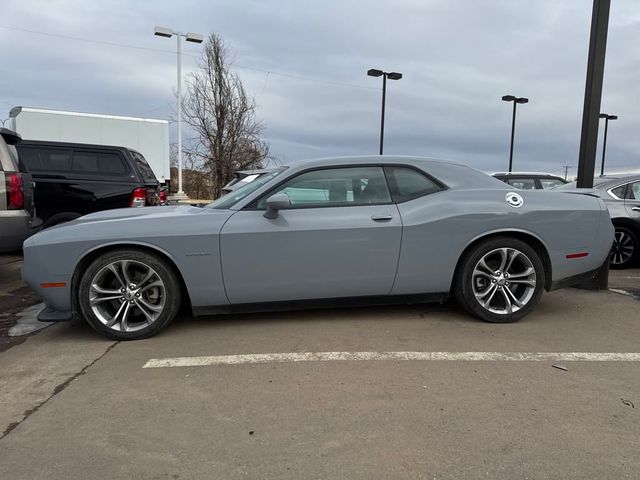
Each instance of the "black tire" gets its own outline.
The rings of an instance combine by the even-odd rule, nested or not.
[[[543,291],[545,282],[545,270],[539,255],[535,250],[523,241],[510,237],[494,237],[478,244],[466,253],[457,272],[454,287],[454,294],[460,305],[470,314],[484,321],[495,323],[509,323],[517,321],[527,315],[539,301]],[[504,276],[498,276],[499,280],[495,281],[493,277],[486,274],[486,278],[473,275],[475,267],[486,256],[505,248],[520,252],[514,258],[512,266],[525,268],[525,258],[528,259],[527,269],[532,267],[535,273],[534,286],[521,285],[517,280],[511,280],[511,284]],[[484,307],[476,297],[474,292],[475,282],[486,282],[486,285],[480,285],[481,292],[489,292],[490,288],[500,289],[496,302],[504,302],[505,313],[495,312]],[[507,304],[504,298],[510,296],[505,292],[508,287],[511,294],[513,289],[516,293],[524,291],[522,301],[526,298],[521,307],[516,306],[517,310],[507,313]],[[494,257],[490,256],[488,256],[490,262]],[[499,284],[506,281],[506,286]],[[491,299],[489,299],[489,306],[491,309]],[[490,270],[495,269],[492,264]]]
[[[636,264],[640,254],[640,241],[636,232],[625,226],[615,226],[615,238],[611,253],[610,262],[610,269],[623,269],[628,268]],[[628,250],[630,248],[633,250]]]
[[[176,274],[167,261],[156,255],[135,249],[118,249],[101,255],[91,263],[82,275],[77,291],[80,313],[90,326],[106,337],[117,340],[135,340],[151,337],[168,325],[178,313],[181,303],[181,287]],[[120,298],[111,297],[112,293],[101,294],[114,300],[100,301],[96,312],[91,304],[91,298],[97,295],[92,286],[93,281],[108,282],[109,286],[99,285],[99,287],[122,291],[117,275],[108,269],[108,265],[125,265],[128,272],[122,275],[122,268],[119,272],[120,278],[127,278],[133,282],[143,279],[145,270],[152,273],[146,283],[136,289],[128,289],[135,283],[130,284]],[[131,317],[110,326],[105,321],[119,316],[114,314],[121,309],[125,313],[130,312]],[[157,310],[150,310],[145,307],[146,315],[142,309],[143,305],[152,305]],[[156,292],[158,298],[153,299],[150,294]],[[153,320],[148,319],[147,314],[154,315]],[[129,300],[122,300],[126,294]],[[154,286],[149,283],[157,284],[163,286]],[[126,303],[131,304],[127,308]],[[118,318],[122,319],[122,313]]]

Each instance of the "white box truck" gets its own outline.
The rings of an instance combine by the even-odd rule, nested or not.
[[[164,120],[64,111],[17,106],[10,110],[12,129],[20,134],[24,140],[40,140],[126,147],[136,150],[144,156],[159,182],[166,185],[170,179],[169,138],[168,121]]]

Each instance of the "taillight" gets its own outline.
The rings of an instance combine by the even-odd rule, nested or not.
[[[8,210],[20,210],[24,208],[24,193],[23,189],[22,176],[17,173],[6,173],[5,179],[6,181],[6,185]]]
[[[146,204],[147,190],[144,188],[137,188],[132,191],[130,202],[130,207],[144,207]]]
[[[161,205],[163,205],[167,203],[167,191],[165,190],[160,190],[159,195],[159,200]]]

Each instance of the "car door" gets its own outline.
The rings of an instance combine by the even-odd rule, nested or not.
[[[388,295],[393,285],[400,248],[402,226],[398,209],[392,201],[382,166],[355,166],[347,167],[314,169],[297,174],[230,218],[221,231],[221,257],[225,288],[229,300],[232,304],[377,295]],[[275,219],[264,218],[266,198],[277,193],[286,193],[292,206],[279,211]]]
[[[625,208],[629,217],[634,220],[640,224],[640,181],[630,183],[627,187],[627,191],[625,199]]]

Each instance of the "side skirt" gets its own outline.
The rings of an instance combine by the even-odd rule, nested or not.
[[[194,316],[199,316],[236,313],[248,313],[303,310],[308,309],[326,309],[404,304],[438,303],[442,303],[450,297],[449,293],[435,293],[431,294],[368,296],[364,297],[352,297],[274,302],[252,303],[229,305],[198,307],[192,309]]]

